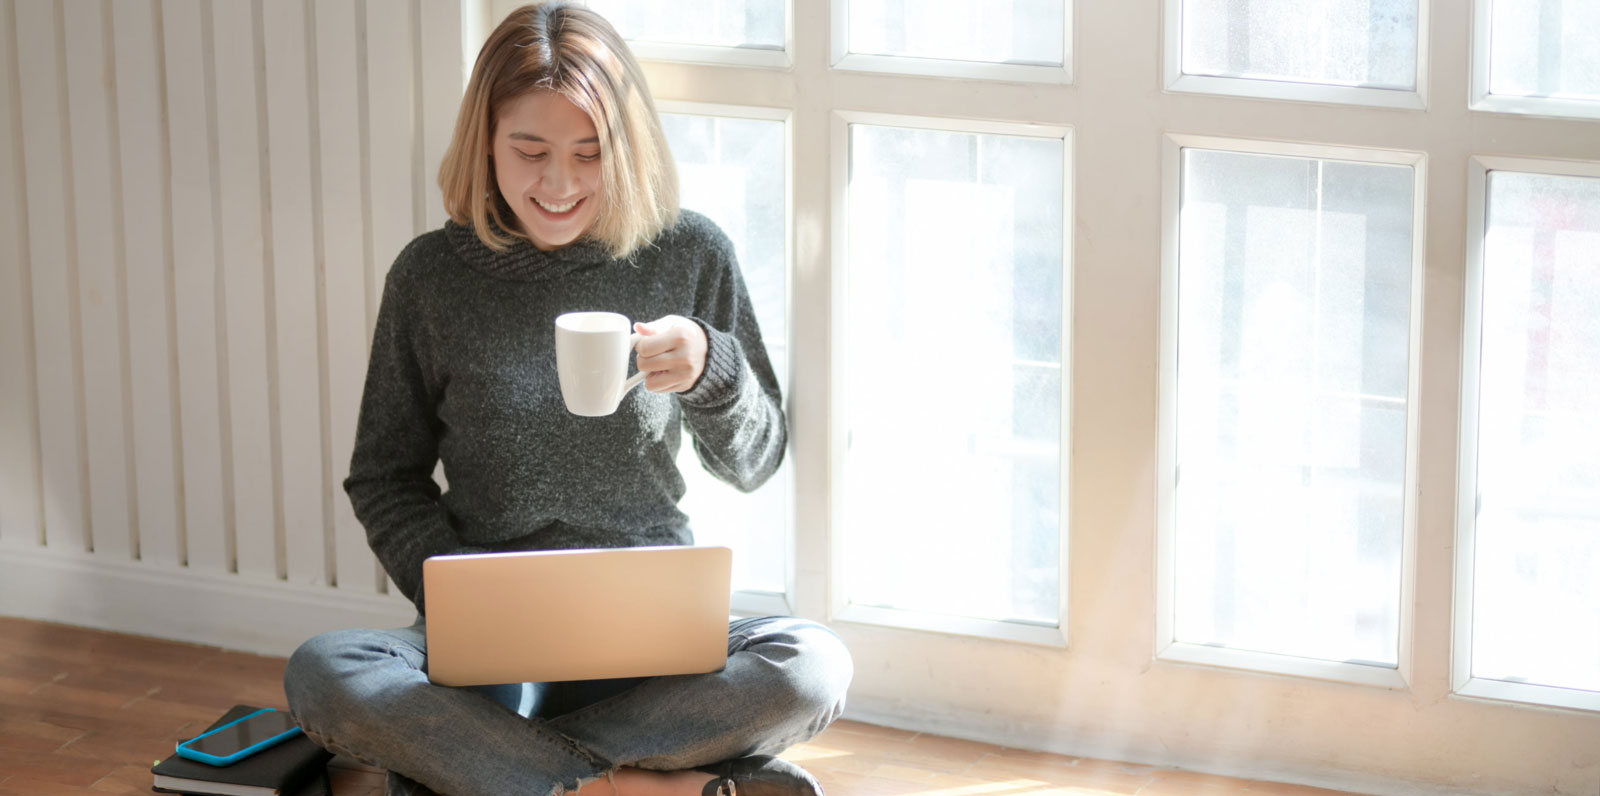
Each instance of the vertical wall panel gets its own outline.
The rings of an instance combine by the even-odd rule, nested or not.
[[[168,155],[164,121],[161,34],[156,0],[117,0],[112,5],[121,178],[120,210],[123,219],[133,437],[133,475],[138,513],[137,553],[141,560],[175,566],[180,560],[181,511],[176,433],[174,346],[169,258],[169,214]]]
[[[126,417],[123,384],[123,298],[117,216],[109,88],[112,78],[105,6],[99,2],[77,4],[64,16],[73,196],[79,287],[86,442],[94,552],[120,560],[131,559],[132,543]]]
[[[226,572],[224,472],[217,313],[218,271],[214,233],[217,221],[212,192],[211,106],[208,94],[210,32],[203,23],[206,8],[197,0],[167,0],[163,4],[166,85],[172,185],[173,258],[183,490],[188,566],[207,572]]]
[[[399,252],[414,237],[413,96],[413,53],[412,24],[408,4],[369,1],[367,5],[368,142],[371,186],[369,191],[372,222],[372,258],[376,284],[381,287],[383,278]]]
[[[263,237],[265,144],[260,135],[261,125],[255,22],[250,2],[225,2],[212,5],[215,58],[216,104],[220,222],[218,229],[221,244],[228,371],[228,413],[232,461],[232,524],[237,572],[253,577],[276,578],[279,572],[276,538],[278,510],[272,452],[272,423],[269,372],[269,290]]]
[[[0,0],[0,123],[5,131],[5,145],[0,150],[0,546],[29,547],[36,546],[41,528],[40,491],[36,422],[35,383],[30,353],[32,319],[28,265],[26,199],[23,192],[22,131],[15,45],[14,0]]]
[[[266,58],[266,103],[270,157],[272,266],[275,289],[278,401],[285,554],[288,579],[303,583],[324,583],[325,533],[318,291],[318,273],[313,224],[315,197],[312,190],[311,109],[308,76],[307,8],[300,2],[264,2],[263,29]]]
[[[338,585],[356,595],[387,588],[340,486],[353,444],[378,289],[396,255],[417,233],[445,222],[435,175],[453,128],[463,77],[461,6],[457,0],[327,0],[219,2],[212,0],[0,0],[0,272],[0,545],[53,551],[254,578]]]
[[[321,0],[314,4],[318,99],[319,158],[321,175],[323,264],[326,304],[325,354],[328,364],[330,479],[332,483],[335,538],[333,567],[338,588],[370,594],[376,591],[379,583],[364,533],[339,482],[348,472],[367,360],[366,283],[361,162],[362,144],[359,109],[357,58],[359,54],[357,8],[354,0]]]
[[[460,6],[453,0],[421,0],[421,44],[423,167],[420,179],[424,186],[424,229],[438,229],[446,220],[437,175],[442,158],[450,142],[462,94],[463,81],[460,71],[462,52]]]
[[[71,261],[66,142],[68,122],[62,96],[65,78],[59,59],[56,5],[26,1],[15,6],[29,227],[29,256],[32,293],[43,504],[47,543],[52,550],[81,553],[88,546],[88,505],[82,458],[81,394],[77,380],[78,332],[76,325],[74,265]]]

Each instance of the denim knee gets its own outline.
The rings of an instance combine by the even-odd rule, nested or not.
[[[847,691],[853,677],[853,661],[848,649],[838,636],[823,626],[808,622],[800,634],[804,640],[805,655],[811,659],[810,669],[812,674],[804,685],[800,696],[804,704],[826,717],[818,732],[838,718],[843,712]]]
[[[375,688],[384,678],[377,670],[395,658],[407,659],[397,649],[397,638],[380,630],[346,629],[321,633],[301,644],[290,657],[285,669],[284,686],[290,710],[302,727],[315,733],[337,733],[342,730],[334,724],[356,718],[372,707]],[[406,659],[406,668],[421,667],[420,658],[416,662]]]
[[[819,733],[842,714],[847,690],[853,675],[853,662],[846,646],[830,629],[808,620],[784,618],[756,633],[752,641],[773,659],[785,659],[779,670],[783,673],[771,686],[770,699],[788,707],[795,715],[809,717],[812,722],[811,733]]]

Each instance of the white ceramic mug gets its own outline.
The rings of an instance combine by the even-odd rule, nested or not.
[[[630,351],[634,349],[641,336],[632,332],[631,320],[620,314],[609,312],[574,312],[560,315],[555,319],[555,338],[558,375],[563,398],[568,410],[576,415],[594,417],[612,414],[629,391],[644,381],[647,374],[643,371],[627,378]]]

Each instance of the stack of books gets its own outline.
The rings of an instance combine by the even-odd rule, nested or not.
[[[224,796],[333,796],[325,767],[332,755],[302,733],[292,738],[225,766],[214,766],[181,758],[175,753],[151,768],[154,778],[153,788],[156,792]],[[256,706],[236,705],[209,726],[207,731],[260,710]]]

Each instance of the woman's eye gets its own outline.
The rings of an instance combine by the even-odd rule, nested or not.
[[[520,150],[514,150],[524,160],[536,161],[544,159],[545,153],[530,154],[523,152]]]
[[[580,161],[585,162],[593,162],[599,160],[601,156],[599,154],[587,155],[580,155],[577,156]]]

